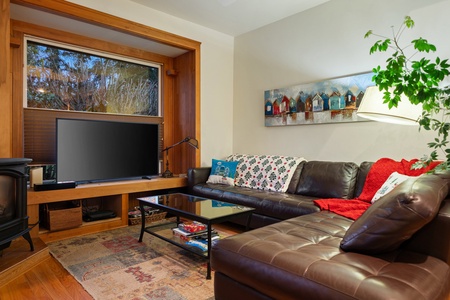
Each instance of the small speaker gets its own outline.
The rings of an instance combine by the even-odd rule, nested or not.
[[[77,186],[76,182],[72,181],[64,181],[66,182],[51,183],[39,184],[35,184],[34,187],[34,191],[41,191],[54,190],[65,189],[74,188]]]
[[[43,183],[43,168],[41,167],[37,167],[35,168],[31,168],[30,171],[30,187],[34,187],[34,185]]]

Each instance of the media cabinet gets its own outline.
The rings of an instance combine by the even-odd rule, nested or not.
[[[86,184],[80,185],[75,188],[45,191],[35,191],[29,187],[27,194],[27,211],[29,218],[29,224],[36,224],[39,220],[39,205],[64,201],[77,200],[84,200],[101,202],[102,209],[111,210],[115,212],[117,216],[114,218],[90,222],[85,222],[79,227],[58,231],[53,231],[43,230],[42,226],[36,225],[31,232],[31,237],[38,237],[45,242],[50,242],[76,236],[103,231],[115,228],[128,226],[128,213],[129,207],[133,207],[138,205],[138,197],[146,196],[176,191],[182,191],[187,185],[187,178],[183,177],[163,178],[158,177],[150,180],[137,180],[121,181]]]

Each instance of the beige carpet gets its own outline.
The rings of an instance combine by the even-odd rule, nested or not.
[[[192,299],[199,300],[214,299],[213,286],[213,279],[206,281],[206,259],[200,257],[146,233],[142,244],[138,240],[141,226],[137,225],[51,243],[49,245],[50,252],[81,284],[94,299],[175,299],[179,300]]]

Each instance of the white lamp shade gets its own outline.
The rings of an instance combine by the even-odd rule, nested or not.
[[[357,110],[357,116],[375,121],[406,125],[419,125],[417,122],[422,113],[422,109],[421,105],[413,105],[406,96],[402,95],[397,107],[389,108],[387,103],[383,103],[384,99],[383,100],[384,93],[380,91],[377,86],[371,86],[366,89],[364,96]]]

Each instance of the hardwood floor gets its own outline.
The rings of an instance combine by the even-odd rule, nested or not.
[[[44,260],[17,277],[3,285],[0,284],[0,300],[39,299],[71,300],[80,299],[93,299],[67,270],[54,258],[49,254]],[[241,226],[226,223],[214,225],[214,227],[224,232],[231,234],[235,234],[244,231]],[[2,259],[0,257],[0,268]]]
[[[11,282],[0,288],[1,300],[18,299],[89,299],[93,299],[83,288],[59,263],[57,260],[50,256],[50,257],[43,261],[38,265],[15,279]]]
[[[0,261],[1,278],[0,281],[0,300],[43,299],[93,299],[75,279],[63,268],[61,264],[48,253],[48,247],[39,239],[33,239],[35,251],[29,252],[29,246],[24,240],[18,239],[12,243],[10,248],[5,249]],[[16,264],[20,261],[19,265]]]

